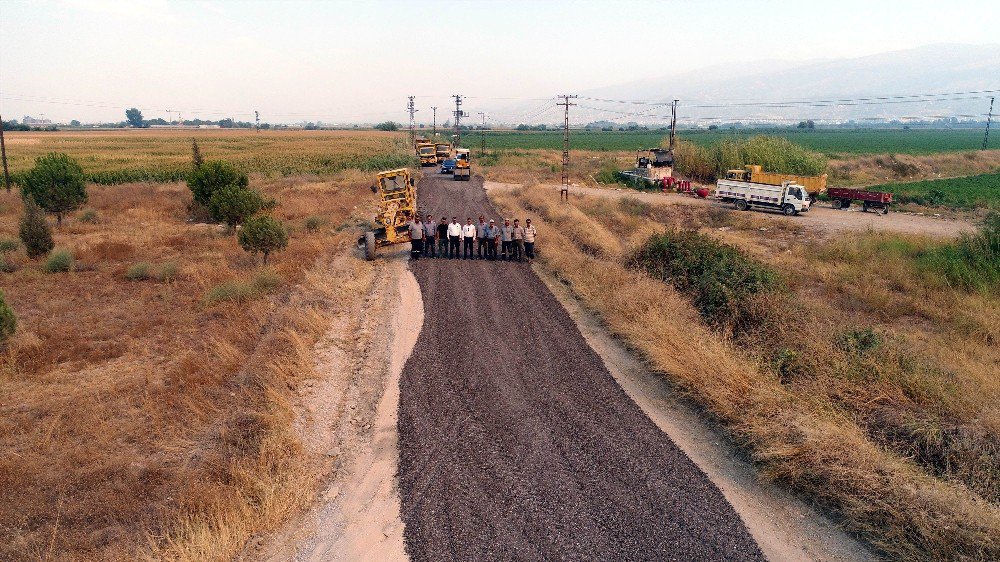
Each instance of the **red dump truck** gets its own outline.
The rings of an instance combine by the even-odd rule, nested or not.
[[[843,188],[828,188],[826,194],[831,200],[833,208],[838,209],[848,209],[854,201],[861,201],[863,211],[867,212],[870,209],[881,210],[883,214],[887,214],[892,200],[892,194],[885,192],[869,191],[861,189]]]

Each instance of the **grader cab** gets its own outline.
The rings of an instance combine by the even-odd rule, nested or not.
[[[416,195],[414,181],[410,176],[409,170],[405,168],[378,173],[375,184],[370,187],[379,197],[378,210],[374,220],[374,229],[365,233],[358,241],[358,245],[364,248],[366,260],[374,260],[377,248],[410,241],[409,224],[417,213]]]

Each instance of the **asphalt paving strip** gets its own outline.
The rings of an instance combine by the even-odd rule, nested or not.
[[[421,289],[425,312],[420,335],[401,376],[398,426],[400,453],[399,480],[406,549],[412,560],[761,560],[765,559],[741,519],[703,472],[625,394],[551,292],[526,264],[425,258],[410,264]],[[484,194],[481,177],[462,183],[447,177],[426,177],[418,184],[418,206],[439,220],[441,216],[500,218]]]

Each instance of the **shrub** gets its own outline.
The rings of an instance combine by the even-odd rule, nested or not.
[[[67,272],[72,269],[74,260],[72,253],[67,250],[58,250],[60,251],[53,252],[44,265],[44,272],[49,273]]]
[[[0,343],[6,340],[15,333],[17,325],[16,316],[10,306],[6,303],[4,294],[0,290]]]
[[[87,223],[94,223],[98,222],[98,215],[95,209],[86,209],[80,216],[80,221]]]
[[[85,178],[83,171],[77,162],[67,155],[60,153],[51,153],[37,158],[34,167],[23,177],[22,192],[25,198],[30,198],[46,211],[55,214],[57,218],[57,225],[61,223],[64,214],[77,208],[87,201]]]
[[[170,282],[176,279],[179,273],[179,265],[175,262],[172,261],[161,264],[157,275],[157,279],[162,282]]]
[[[805,175],[819,175],[825,171],[827,164],[826,158],[784,138],[764,135],[758,135],[748,138],[724,139],[706,147],[683,141],[679,141],[675,149],[676,165],[678,172],[687,177],[702,181],[712,181],[724,174],[726,170],[742,167],[751,164],[761,165],[766,172]]]
[[[227,185],[214,192],[211,197],[208,208],[213,218],[222,222],[233,228],[270,205],[257,190],[235,185]]]
[[[673,284],[677,289],[692,296],[695,306],[706,320],[718,326],[739,319],[747,300],[756,294],[771,291],[779,285],[777,273],[736,248],[716,241],[710,237],[694,231],[669,231],[662,234],[652,236],[630,256],[627,263],[631,267],[645,271],[654,277]]]
[[[200,168],[204,163],[204,159],[200,151],[199,145],[195,139],[192,139],[192,167],[196,169]]]
[[[17,270],[14,265],[8,261],[7,255],[0,254],[0,273],[12,273]]]
[[[247,175],[239,171],[232,165],[227,162],[219,161],[208,161],[191,172],[188,178],[187,184],[192,193],[195,202],[207,208],[209,207],[212,195],[223,188],[233,186],[241,188],[247,188],[249,184]]]
[[[963,234],[958,241],[931,248],[919,254],[916,259],[919,268],[926,272],[942,278],[954,286],[986,292],[996,288],[1000,283],[1000,213],[993,212],[987,217],[976,234]]]
[[[244,250],[255,254],[259,252],[263,254],[263,261],[265,265],[270,253],[281,250],[288,245],[288,236],[287,232],[281,223],[272,217],[266,215],[254,217],[246,221],[238,236],[238,242]]]
[[[386,131],[395,131],[399,130],[399,126],[397,123],[390,121],[386,121],[378,124],[373,127],[377,130]]]
[[[862,329],[853,329],[840,334],[837,339],[837,346],[844,351],[850,354],[859,355],[866,355],[882,346],[883,340],[883,336],[878,332],[869,327]]]
[[[33,259],[44,255],[51,251],[54,247],[51,229],[41,209],[30,199],[26,199],[24,207],[25,211],[19,226],[19,236],[29,257]]]
[[[225,282],[212,288],[205,296],[205,302],[210,305],[226,301],[242,303],[255,299],[275,288],[281,284],[281,278],[272,272],[266,271],[258,274],[248,280],[237,280]]]
[[[16,251],[19,247],[19,243],[13,239],[2,239],[0,242],[0,254],[4,254]]]
[[[305,223],[305,227],[307,231],[312,232],[317,232],[323,225],[326,221],[322,217],[316,216],[311,216],[306,219]]]
[[[150,265],[146,262],[140,262],[130,266],[126,271],[125,278],[130,281],[138,281],[145,280],[150,278]]]

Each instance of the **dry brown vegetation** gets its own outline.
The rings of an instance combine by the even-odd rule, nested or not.
[[[831,184],[848,186],[867,185],[896,181],[910,181],[981,174],[1000,170],[1000,150],[952,152],[926,155],[912,155],[894,154],[846,157],[829,160],[828,167]]]
[[[0,274],[0,287],[18,316],[19,329],[0,354],[0,560],[132,560],[142,558],[190,560],[230,559],[253,533],[272,527],[311,494],[314,474],[290,430],[289,392],[312,374],[312,344],[326,329],[330,317],[357,296],[341,287],[346,279],[365,280],[371,266],[353,256],[355,205],[367,200],[367,178],[355,171],[323,179],[303,177],[251,182],[280,204],[273,213],[292,229],[289,248],[274,256],[266,269],[219,226],[187,222],[186,208],[191,196],[184,184],[130,184],[112,187],[90,186],[90,212],[73,217],[54,233],[57,247],[72,251],[77,265],[70,273],[49,274],[19,251],[9,256],[15,272]],[[0,238],[15,238],[21,202],[14,192],[0,200]]]
[[[1000,463],[1000,383],[997,379],[1000,305],[995,294],[969,292],[926,278],[901,255],[881,256],[887,244],[935,244],[931,240],[871,233],[828,243],[815,241],[792,222],[762,222],[752,216],[703,207],[653,206],[637,201],[575,198],[572,205],[559,205],[555,191],[529,188],[495,195],[496,203],[517,215],[538,217],[540,262],[602,318],[607,327],[724,425],[767,475],[812,498],[842,518],[845,526],[893,558],[912,560],[996,559],[1000,554]],[[666,226],[698,230],[737,246],[783,275],[788,298],[768,294],[746,304],[753,330],[710,328],[688,298],[667,284],[624,265],[627,253]],[[843,344],[846,334],[867,334],[869,329],[879,342],[870,354]]]

